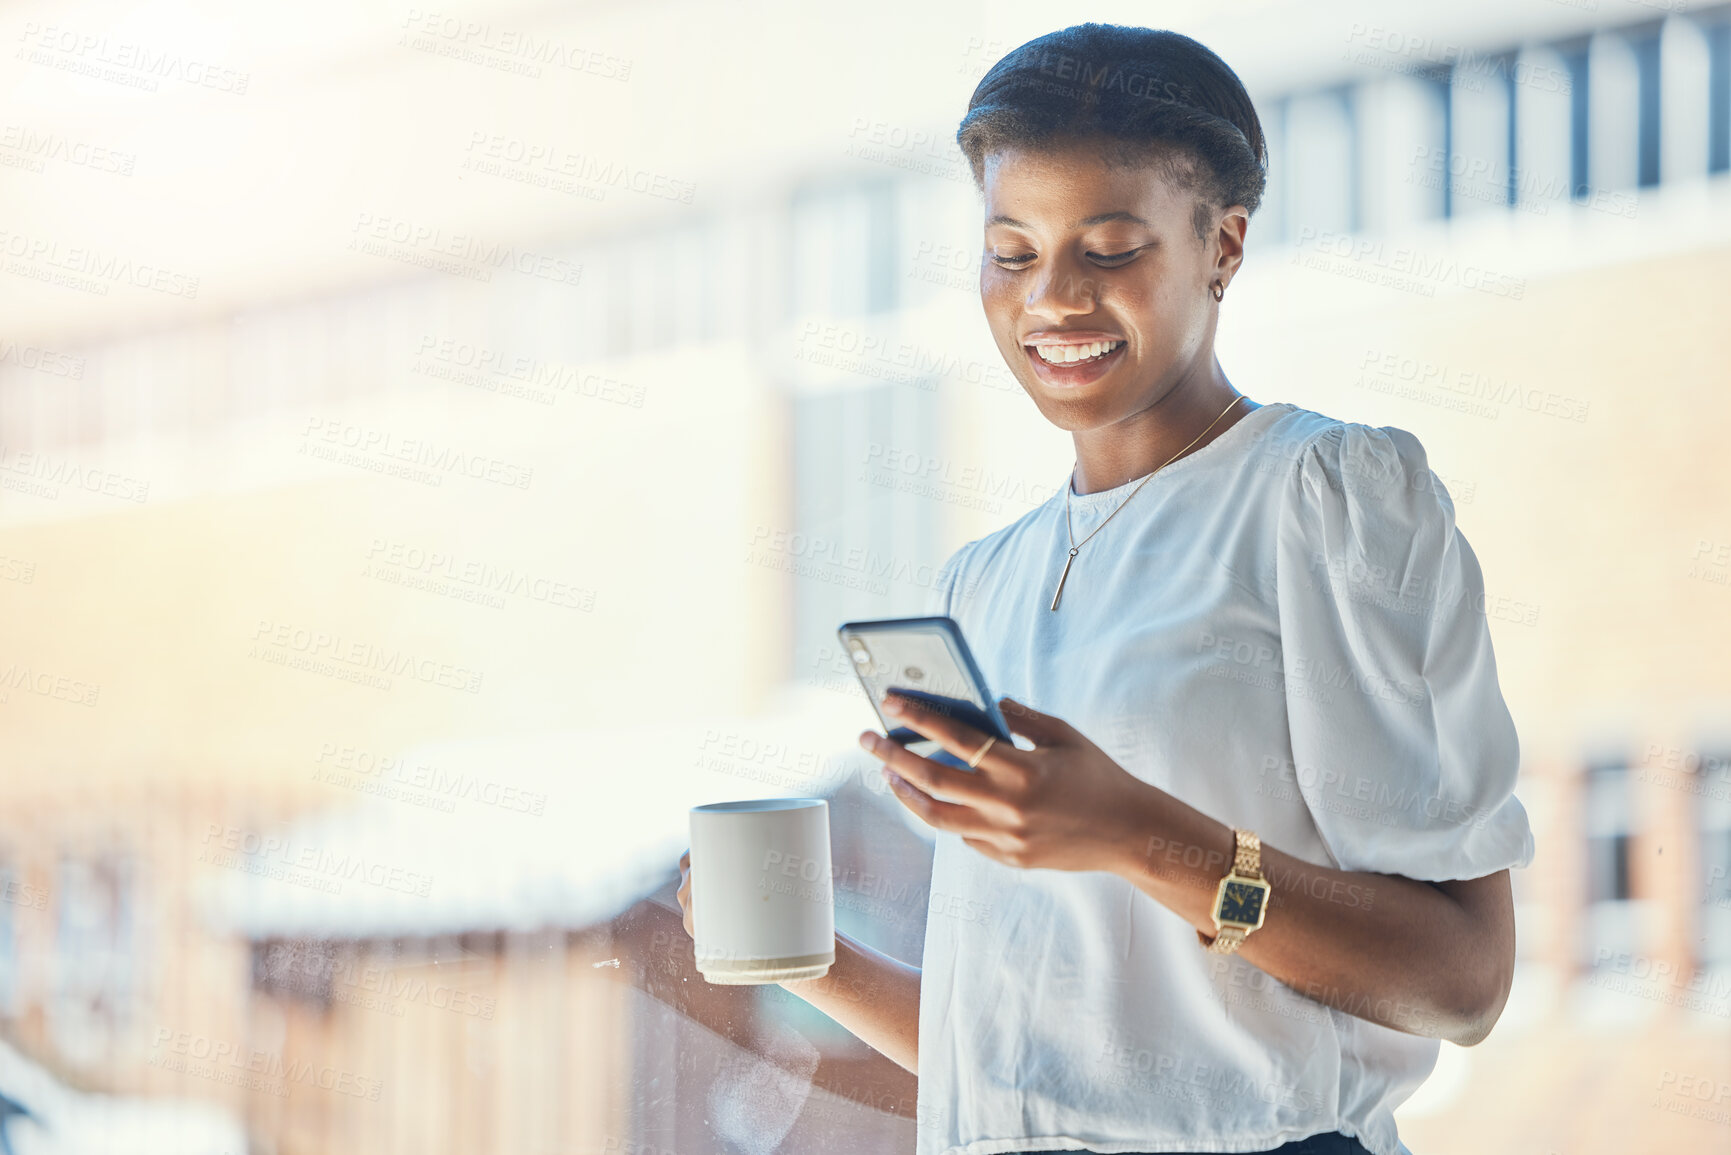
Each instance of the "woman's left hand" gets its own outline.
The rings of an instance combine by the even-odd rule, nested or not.
[[[1008,866],[1080,871],[1109,869],[1130,840],[1135,839],[1137,817],[1154,788],[1127,772],[1099,747],[1062,719],[1041,713],[1006,697],[998,703],[1012,733],[1032,740],[1035,749],[1025,750],[1000,740],[993,744],[974,771],[952,767],[918,755],[870,730],[860,734],[861,745],[885,763],[885,773],[897,797],[932,828],[959,834],[967,845]],[[884,712],[966,762],[983,745],[989,735],[893,693],[884,699]]]

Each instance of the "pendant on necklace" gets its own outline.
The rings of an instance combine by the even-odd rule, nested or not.
[[[1079,551],[1079,546],[1069,548],[1068,557],[1065,563],[1049,609],[1055,611],[1058,606],[1064,584],[1073,561]]]

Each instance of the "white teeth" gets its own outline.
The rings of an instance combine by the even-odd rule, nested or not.
[[[1042,359],[1054,364],[1069,364],[1097,357],[1114,350],[1125,342],[1115,341],[1099,341],[1082,345],[1050,346],[1036,346],[1036,351]]]

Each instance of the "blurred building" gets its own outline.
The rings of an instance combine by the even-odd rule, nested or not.
[[[1045,25],[999,37],[943,14],[909,63],[913,96],[819,84],[775,140],[740,129],[713,169],[664,164],[522,94],[499,33],[525,27],[563,46],[625,44],[617,19],[514,14],[467,38],[438,22],[371,39],[330,82],[450,100],[455,128],[417,142],[469,201],[442,217],[406,192],[349,184],[308,256],[293,296],[258,285],[177,314],[154,297],[132,317],[78,325],[106,305],[22,249],[20,333],[0,341],[0,742],[0,1034],[81,1091],[211,1099],[244,1114],[259,1152],[795,1150],[911,1148],[912,1079],[782,992],[699,987],[671,893],[685,807],[726,797],[821,793],[834,801],[841,926],[915,962],[929,907],[929,846],[883,797],[850,737],[873,720],[833,642],[837,622],[918,610],[951,549],[1016,518],[1063,485],[1072,452],[1031,410],[979,321],[979,208],[952,129],[984,68]],[[1731,487],[1718,432],[1731,408],[1731,8],[1603,1],[1393,13],[1347,5],[1178,24],[1218,50],[1250,84],[1272,147],[1270,191],[1221,317],[1221,362],[1244,393],[1418,434],[1484,567],[1500,675],[1519,730],[1539,858],[1516,877],[1521,970],[1505,1019],[1479,1048],[1452,1048],[1401,1117],[1412,1149],[1582,1152],[1725,1145],[1731,1123]],[[570,79],[652,106],[663,84],[703,81],[716,123],[754,123],[753,71],[698,77],[699,47],[658,45]],[[60,186],[34,185],[28,126],[0,138],[19,186],[48,203]],[[39,28],[16,74],[74,73]]]

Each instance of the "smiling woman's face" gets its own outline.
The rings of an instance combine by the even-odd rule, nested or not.
[[[986,223],[981,271],[982,302],[995,340],[1006,361],[1045,418],[1072,433],[1112,425],[1154,404],[1193,374],[1211,369],[1215,314],[1209,285],[1236,268],[1236,259],[1221,267],[1220,229],[1199,241],[1193,221],[1196,194],[1173,187],[1156,169],[1107,167],[1096,148],[1084,142],[1035,152],[1008,149],[988,155],[984,168]],[[1072,365],[1051,365],[1051,358],[1072,359],[1087,357]],[[1228,249],[1236,249],[1229,225]]]

